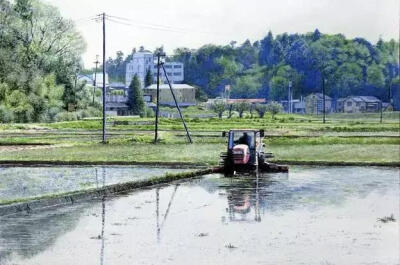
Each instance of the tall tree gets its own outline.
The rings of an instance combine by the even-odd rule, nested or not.
[[[143,97],[142,89],[141,88],[140,81],[137,75],[135,74],[130,84],[128,92],[128,105],[131,112],[135,115],[141,115],[144,113],[145,105]]]
[[[150,68],[148,68],[146,72],[144,83],[145,83],[145,87],[147,87],[153,84],[153,80],[154,81],[152,72]]]

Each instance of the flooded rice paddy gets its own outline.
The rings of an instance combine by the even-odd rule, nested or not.
[[[102,186],[132,181],[137,181],[147,179],[151,177],[164,175],[166,173],[176,173],[184,171],[190,171],[190,169],[181,169],[162,167],[136,166],[53,166],[49,167],[0,167],[0,202],[4,200],[11,200],[28,198],[45,195],[102,187]]]
[[[50,210],[19,214],[0,218],[0,265],[22,264],[199,264],[399,264],[399,170],[392,168],[358,167],[292,167],[289,174],[269,174],[257,176],[241,176],[229,179],[217,174],[208,175],[197,179],[133,192],[101,200],[81,203]],[[394,220],[382,222],[379,218],[393,215]]]

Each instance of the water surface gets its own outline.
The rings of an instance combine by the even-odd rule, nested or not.
[[[292,167],[290,174],[270,174],[259,176],[242,176],[229,179],[213,174],[188,182],[143,190],[93,202],[88,202],[52,210],[0,218],[0,264],[194,264],[392,264],[399,264],[399,170],[391,168],[357,167]],[[381,223],[378,219],[393,214],[396,222]]]
[[[173,173],[181,172],[190,169],[179,169],[163,167],[135,166],[51,166],[49,167],[0,167],[0,201],[35,197],[37,196],[81,190],[101,187],[107,185],[132,181],[142,180],[156,176],[161,176],[168,172]]]

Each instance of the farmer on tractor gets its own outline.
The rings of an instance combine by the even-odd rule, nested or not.
[[[250,146],[251,141],[251,137],[246,133],[248,132],[244,132],[242,136],[239,138],[238,143],[239,144],[244,144],[248,146]]]
[[[265,153],[263,141],[264,134],[264,130],[246,129],[234,129],[227,132],[223,132],[223,136],[228,136],[227,152],[222,153],[220,163],[224,172],[229,174],[238,171],[256,171],[260,170],[266,172],[288,172],[288,167],[267,162],[267,158],[273,157],[271,153]]]

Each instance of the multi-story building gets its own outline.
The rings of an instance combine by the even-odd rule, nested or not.
[[[144,82],[146,74],[149,68],[151,72],[153,69],[154,62],[153,53],[149,52],[151,51],[146,51],[137,52],[133,54],[131,62],[127,63],[126,68],[125,84],[127,88],[129,86],[135,74],[137,75],[141,83],[142,89],[144,86]]]
[[[183,63],[177,62],[165,62],[164,65],[168,78],[171,83],[179,83],[183,81],[184,79],[184,68]],[[160,70],[160,78],[162,81],[162,83],[167,83],[167,81],[163,72],[162,67]],[[155,64],[153,68],[153,74],[154,82],[156,82],[157,76],[157,65]]]
[[[154,55],[150,51],[142,51],[134,53],[131,61],[126,66],[126,73],[125,84],[127,88],[130,85],[131,81],[135,74],[137,74],[141,83],[143,89],[145,82],[144,81],[147,72],[149,68],[153,77],[154,83],[157,77],[157,64],[154,63]],[[177,62],[167,62],[163,64],[169,79],[171,83],[181,83],[184,79],[184,68],[183,63]],[[160,70],[160,78],[162,83],[166,83],[166,78],[161,68]]]

